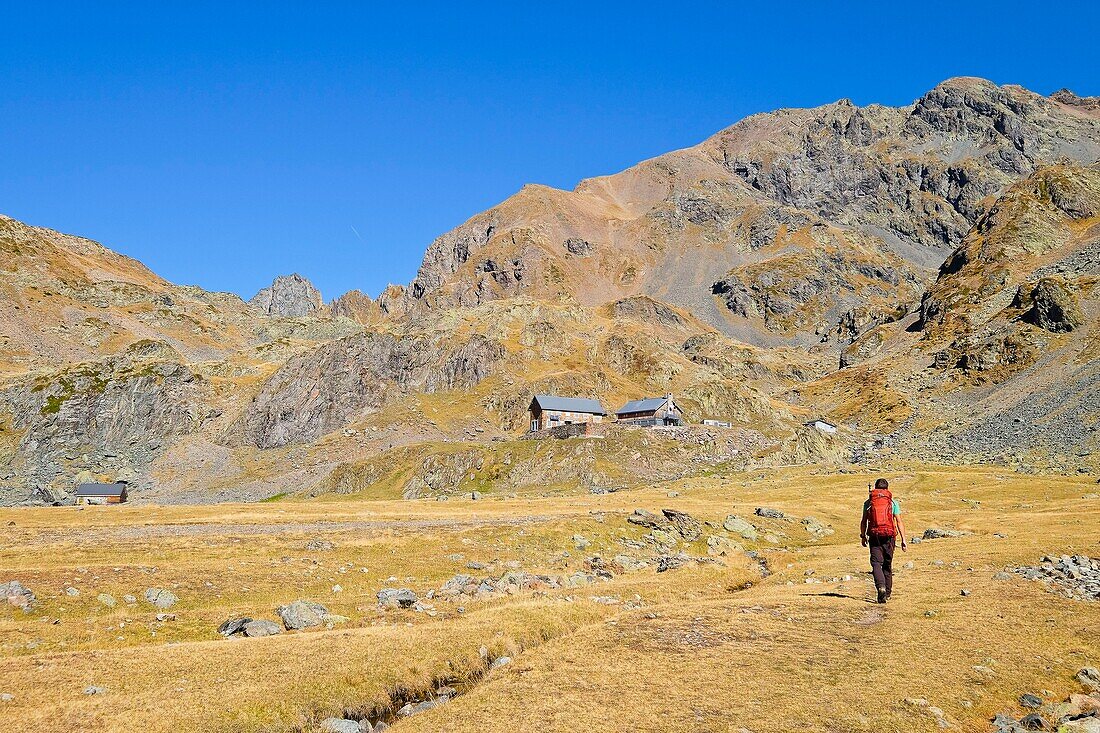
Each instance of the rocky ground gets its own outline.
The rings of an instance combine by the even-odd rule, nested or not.
[[[1019,477],[1010,471],[908,467],[889,474],[915,542],[897,556],[894,600],[876,605],[855,521],[868,478],[800,468],[671,481],[643,489],[569,496],[430,500],[280,501],[263,504],[179,507],[139,506],[0,510],[0,596],[0,722],[18,729],[188,731],[515,730],[724,730],[777,731],[836,728],[854,731],[1014,730],[1059,725],[1083,733],[1097,720],[1090,690],[1100,652],[1100,605],[1094,597],[1097,503],[1082,479]]]

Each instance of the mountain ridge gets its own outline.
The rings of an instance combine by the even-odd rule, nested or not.
[[[414,280],[372,298],[354,290],[326,303],[306,277],[280,276],[251,300],[170,284],[139,263],[95,243],[0,217],[0,246],[11,262],[0,274],[0,441],[0,502],[54,500],[79,477],[98,475],[133,480],[137,500],[195,501],[396,482],[417,496],[452,493],[466,487],[535,486],[547,459],[516,440],[531,393],[556,391],[620,402],[632,397],[675,392],[689,419],[728,418],[737,426],[724,449],[709,448],[719,435],[686,433],[655,449],[678,476],[722,461],[741,466],[915,457],[930,449],[966,461],[993,460],[1025,470],[1092,470],[1099,409],[1089,387],[1097,381],[1100,256],[1100,103],[1065,92],[1046,97],[973,78],[947,80],[907,106],[833,104],[753,115],[694,145],[647,160],[618,173],[581,180],[571,192],[533,184],[432,241]],[[553,453],[562,487],[636,482],[635,436],[615,433],[595,452]],[[801,423],[828,415],[845,428],[835,440],[815,437]]]

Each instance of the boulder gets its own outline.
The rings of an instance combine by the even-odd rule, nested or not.
[[[686,513],[671,509],[663,509],[662,514],[685,541],[692,542],[698,540],[702,534],[702,526],[697,520]]]
[[[1093,667],[1086,667],[1079,670],[1074,678],[1083,685],[1095,691],[1100,691],[1100,669]]]
[[[757,507],[754,512],[756,516],[772,519],[786,519],[787,515],[783,512],[776,509],[764,507]]]
[[[229,637],[235,634],[242,632],[246,624],[252,621],[252,618],[243,617],[239,618],[233,618],[223,622],[218,628],[216,632],[226,637]]]
[[[749,522],[735,515],[728,515],[723,523],[723,528],[727,531],[740,535],[744,539],[751,541],[756,540],[758,535],[756,528]]]
[[[177,603],[179,599],[174,593],[165,589],[157,588],[150,588],[145,591],[144,596],[145,600],[156,607],[162,609],[166,609],[171,607]]]
[[[660,573],[675,569],[682,567],[688,558],[681,554],[676,555],[665,555],[658,558],[657,572]]]
[[[822,538],[833,534],[834,530],[830,527],[822,523],[812,516],[807,516],[800,521],[808,533],[817,538]]]
[[[9,605],[22,609],[24,612],[28,612],[36,606],[37,602],[35,594],[18,580],[13,580],[0,584],[0,598],[6,600]]]
[[[611,562],[615,565],[619,566],[625,572],[640,570],[648,567],[648,563],[644,561],[625,554],[621,554],[613,557]]]
[[[324,624],[328,613],[328,609],[319,603],[298,599],[286,605],[278,607],[276,611],[287,630],[299,630]]]
[[[245,636],[251,638],[262,637],[280,634],[283,630],[278,624],[269,620],[259,619],[257,620],[250,620],[242,626],[242,630]]]
[[[377,597],[380,606],[390,608],[408,608],[413,606],[419,599],[417,595],[409,589],[405,588],[383,588],[378,592]]]
[[[627,522],[640,526],[652,529],[668,532],[675,531],[672,523],[663,517],[643,509],[635,509],[633,513],[627,517]]]

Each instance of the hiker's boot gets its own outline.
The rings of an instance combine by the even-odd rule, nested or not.
[[[881,604],[885,604],[889,596],[885,589],[877,589],[877,602]]]

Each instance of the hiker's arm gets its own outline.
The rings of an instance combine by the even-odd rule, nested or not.
[[[867,530],[868,520],[867,511],[862,512],[860,527],[861,546],[867,546]]]
[[[907,551],[907,544],[904,527],[901,516],[899,515],[894,515],[894,519],[897,532],[901,539],[901,546],[903,551]]]

